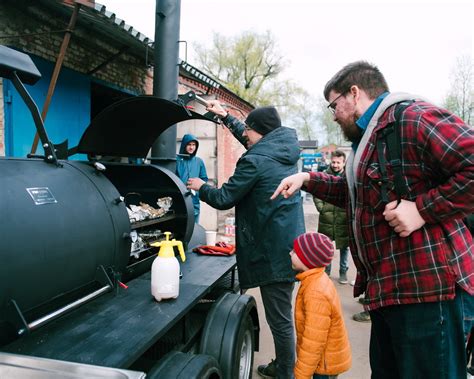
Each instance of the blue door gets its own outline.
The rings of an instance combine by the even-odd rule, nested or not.
[[[69,148],[77,145],[85,129],[90,124],[91,94],[91,79],[87,76],[63,67],[60,73],[45,122],[45,128],[53,144],[58,144],[68,139]],[[6,156],[24,157],[30,152],[36,130],[32,117],[24,102],[9,80],[4,79],[5,125],[5,148]],[[34,62],[43,76],[34,86],[25,86],[36,103],[41,114],[47,93],[51,76],[54,68],[54,64],[43,59],[32,56]],[[44,154],[40,143],[35,154]],[[78,155],[71,158],[80,158]]]

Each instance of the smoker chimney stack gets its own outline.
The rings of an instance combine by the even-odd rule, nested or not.
[[[169,100],[176,100],[178,96],[179,54],[180,12],[181,4],[181,0],[156,0],[155,33],[154,62],[153,95],[162,98]],[[164,131],[161,135],[154,143],[151,150],[152,162],[175,172],[176,162],[176,124]]]

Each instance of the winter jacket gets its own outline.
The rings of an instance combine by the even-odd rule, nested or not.
[[[341,249],[349,246],[348,227],[347,217],[345,208],[339,208],[314,196],[313,199],[316,207],[319,213],[318,232],[326,235],[334,241],[336,242],[336,248]],[[325,171],[332,175],[339,176],[339,173],[336,174],[330,167]]]
[[[196,156],[199,146],[199,142],[195,136],[191,134],[187,134],[183,136],[176,164],[176,173],[185,185],[189,178],[198,177],[207,183],[208,179],[206,169],[203,160]],[[195,217],[198,217],[200,212],[200,202],[199,195],[197,192],[192,198],[194,209],[194,213]],[[197,146],[195,152],[190,156],[186,151],[186,145],[192,141],[195,141]]]
[[[416,101],[402,112],[398,123],[401,131],[402,173],[409,190],[405,200],[414,201],[426,224],[406,237],[400,237],[385,220],[383,214],[385,206],[381,197],[381,177],[376,142],[378,134],[390,123],[394,121],[394,104],[414,97],[404,94],[390,94],[382,101],[372,118],[354,154],[347,161],[345,178],[336,177],[323,173],[310,173],[310,181],[306,187],[307,191],[338,206],[346,206],[350,221],[350,245],[353,259],[358,271],[354,291],[355,297],[365,292],[366,309],[370,310],[390,305],[440,301],[454,299],[457,284],[470,294],[474,294],[474,249],[472,237],[462,219],[474,211],[474,129],[459,118],[445,110],[423,101]],[[394,189],[389,187],[389,202],[398,199]],[[394,176],[392,167],[387,165],[389,180],[393,184]],[[385,148],[383,152],[387,160],[387,152]]]
[[[280,127],[267,134],[257,143],[248,149],[238,161],[233,176],[218,189],[204,184],[199,191],[202,200],[217,209],[229,209],[235,206],[236,218],[236,254],[240,285],[244,289],[279,282],[293,282],[295,274],[288,255],[292,248],[293,240],[304,231],[304,223],[301,196],[294,196],[286,200],[281,196],[272,201],[270,197],[282,179],[297,172],[297,162],[299,158],[299,148],[295,129]],[[245,145],[246,141],[243,135],[244,125],[234,117],[228,115],[224,122],[238,140]]]
[[[295,277],[301,282],[297,295],[295,305],[295,322],[297,341],[297,361],[295,367],[295,379],[311,379],[314,373],[322,375],[337,375],[350,369],[351,363],[351,351],[348,336],[343,318],[340,300],[335,286],[324,271],[324,267],[319,267],[300,273]]]

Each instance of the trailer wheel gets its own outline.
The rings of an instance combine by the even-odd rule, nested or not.
[[[218,363],[214,357],[208,355],[184,353],[177,351],[172,351],[164,356],[149,372],[146,376],[147,378],[154,379],[170,378],[177,379],[218,379],[222,378]]]
[[[252,296],[226,293],[215,303],[206,320],[201,339],[200,349],[200,353],[210,355],[218,360],[224,378],[233,379],[251,379],[255,346],[255,330],[258,330],[258,317],[254,328],[254,321],[252,314],[256,317],[256,307],[255,300]]]

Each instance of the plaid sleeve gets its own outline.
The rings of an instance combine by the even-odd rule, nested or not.
[[[341,208],[346,208],[347,202],[347,182],[345,178],[346,177],[336,176],[321,172],[310,172],[310,179],[307,185],[303,189],[310,193],[319,199]]]
[[[416,202],[420,214],[427,223],[436,223],[448,219],[461,218],[470,213],[474,212],[474,129],[470,126],[463,123],[459,118],[444,110],[434,107],[422,113],[417,124],[417,147],[422,161],[427,162],[426,167],[439,174],[439,183],[427,192],[418,196]]]

